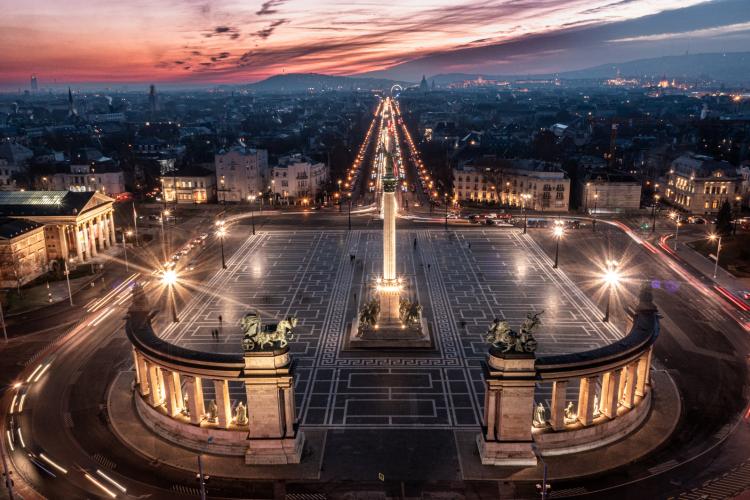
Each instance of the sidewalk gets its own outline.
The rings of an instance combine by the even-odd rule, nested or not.
[[[750,283],[746,280],[741,279],[736,277],[724,269],[719,265],[717,269],[717,275],[716,279],[713,278],[714,268],[714,261],[706,258],[701,254],[684,243],[680,242],[677,247],[677,255],[703,275],[708,279],[734,293],[740,290],[745,290],[750,289]]]

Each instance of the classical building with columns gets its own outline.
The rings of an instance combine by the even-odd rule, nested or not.
[[[97,192],[40,191],[27,191],[23,192],[0,192],[0,217],[21,218],[44,225],[44,236],[48,261],[67,259],[74,262],[85,262],[95,257],[102,251],[115,244],[115,235],[113,199]]]

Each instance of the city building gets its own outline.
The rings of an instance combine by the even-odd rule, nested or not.
[[[494,203],[515,207],[526,206],[529,210],[546,211],[567,211],[569,207],[570,187],[570,180],[558,164],[525,159],[498,159],[494,157],[486,157],[465,163],[453,169],[454,199],[459,202],[468,200],[473,202]]]
[[[275,197],[294,202],[306,198],[314,198],[322,191],[329,178],[329,168],[323,163],[319,162],[315,163],[310,159],[299,154],[279,158],[278,164],[272,168],[271,177],[271,188]]]
[[[178,170],[167,176],[162,176],[160,179],[163,195],[166,202],[174,202],[176,197],[177,203],[191,203],[196,204],[212,202],[216,200],[216,180],[214,172],[197,167]]]
[[[725,161],[718,161],[710,157],[691,153],[676,158],[672,163],[667,175],[667,185],[664,191],[667,200],[679,208],[688,212],[704,214],[717,213],[725,200],[733,204],[737,196],[741,196],[742,184],[743,180],[736,167]]]
[[[0,288],[7,288],[24,285],[47,271],[48,264],[45,242],[44,225],[39,223],[25,219],[0,218]]]
[[[15,176],[19,173],[20,169],[14,165],[9,165],[6,159],[0,157],[0,191],[12,191],[16,190],[16,183]]]
[[[125,191],[124,174],[121,168],[116,165],[102,162],[92,166],[88,164],[78,165],[70,165],[68,172],[61,172],[50,176],[49,188],[61,191],[65,190],[79,192],[96,191],[113,197]],[[46,182],[44,177],[43,181],[43,188],[47,189]]]
[[[80,262],[88,261],[100,252],[115,244],[115,235],[113,199],[97,192],[42,191],[0,192],[0,217],[29,220],[43,225],[47,259],[50,263],[55,260],[64,259]]]
[[[636,210],[640,209],[642,185],[640,181],[631,175],[619,172],[601,172],[588,175],[582,182],[579,206],[586,210],[591,210],[620,211]]]
[[[246,200],[249,195],[256,195],[260,192],[265,192],[267,188],[268,166],[268,155],[266,150],[249,148],[239,144],[227,150],[220,150],[215,156],[215,165],[218,199],[223,202],[238,202]]]

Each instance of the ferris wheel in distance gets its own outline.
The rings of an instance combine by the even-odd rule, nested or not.
[[[394,84],[391,88],[390,90],[391,96],[396,97],[398,97],[403,90],[404,90],[402,86],[398,84]]]

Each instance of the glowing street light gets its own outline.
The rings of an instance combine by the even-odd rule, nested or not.
[[[248,196],[248,200],[250,203],[251,220],[252,228],[252,235],[255,235],[254,211],[253,205],[256,199],[256,195],[250,195]],[[222,237],[222,246],[223,244],[223,235]],[[262,197],[261,199],[261,204],[262,202]],[[222,258],[222,263],[223,261],[223,257]],[[222,254],[223,255],[223,251]]]
[[[556,240],[555,262],[554,263],[553,268],[558,268],[559,254],[559,249],[560,241],[564,235],[565,231],[564,227],[561,221],[557,221],[553,230],[553,235],[555,236]]]
[[[718,266],[720,254],[722,247],[722,236],[714,233],[709,234],[709,241],[717,241],[717,250],[714,269],[713,275],[713,279],[716,279],[717,277]]]
[[[173,269],[165,269],[162,274],[162,283],[168,288],[168,292],[170,301],[170,305],[172,317],[172,321],[175,323],[179,321],[177,313],[177,309],[176,302],[174,286],[178,280],[177,272]]]
[[[218,227],[216,233],[220,240],[221,256],[222,270],[227,268],[225,261],[224,246],[224,238],[227,232],[225,226],[224,221],[217,221],[217,225]]]
[[[607,268],[602,279],[607,287],[607,293],[605,315],[602,321],[605,322],[609,322],[611,297],[612,289],[617,287],[621,279],[621,277],[618,271],[618,262],[614,260],[608,260],[606,264]]]
[[[522,209],[524,217],[524,221],[523,234],[527,234],[527,220],[526,203],[529,198],[530,198],[530,194],[526,193],[522,193],[524,194],[521,194],[522,204]]]

